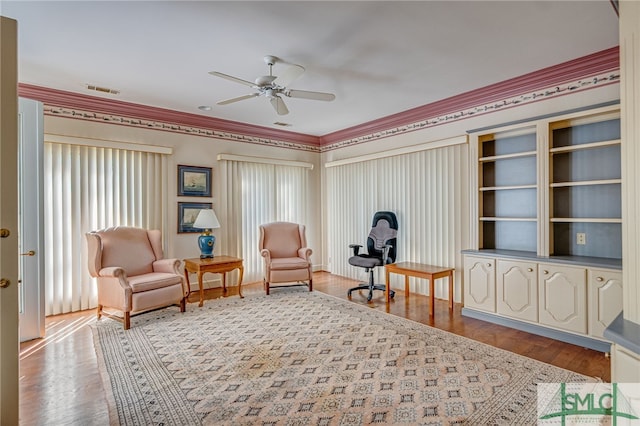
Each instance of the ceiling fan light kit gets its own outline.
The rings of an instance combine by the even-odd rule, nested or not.
[[[216,105],[226,105],[247,99],[260,96],[267,98],[278,115],[287,115],[289,111],[281,96],[304,99],[326,101],[331,101],[335,99],[335,94],[329,93],[289,89],[289,85],[300,77],[306,69],[300,65],[292,64],[279,76],[274,76],[272,72],[273,65],[279,62],[285,62],[274,56],[268,55],[264,57],[264,62],[269,66],[269,75],[261,76],[257,77],[253,82],[216,71],[209,72],[209,74],[250,87],[258,91],[253,93],[229,99],[218,101]]]

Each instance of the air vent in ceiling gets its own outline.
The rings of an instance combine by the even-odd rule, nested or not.
[[[103,93],[114,94],[112,95],[117,95],[121,92],[118,90],[112,89],[98,86],[89,84],[86,85],[87,89]]]

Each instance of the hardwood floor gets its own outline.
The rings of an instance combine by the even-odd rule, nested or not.
[[[47,338],[21,343],[20,382],[20,416],[22,425],[108,425],[108,410],[93,343],[93,336],[88,324],[95,320],[95,310],[49,317],[46,320]],[[367,304],[366,292],[353,294],[352,301],[385,312],[429,325],[576,372],[610,381],[610,360],[602,353],[489,323],[461,316],[461,305],[456,304],[453,312],[449,311],[447,301],[437,299],[433,318],[429,316],[429,297],[413,294],[407,299],[402,291],[396,293],[395,300],[386,305],[383,292],[376,292],[372,301]],[[314,290],[346,299],[347,289],[356,285],[355,281],[323,272],[314,273]],[[243,295],[263,294],[261,282],[243,285]],[[212,289],[205,292],[206,300],[223,296],[221,289]],[[186,309],[197,309],[198,294],[192,294]],[[232,287],[225,296],[236,295],[237,291]],[[135,328],[135,316],[131,324]]]

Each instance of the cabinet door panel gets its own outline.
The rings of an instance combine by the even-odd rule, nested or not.
[[[540,263],[538,276],[539,288],[539,319],[540,323],[574,332],[587,333],[586,277],[586,269]]]
[[[495,260],[488,258],[465,256],[464,264],[465,278],[465,298],[464,303],[466,307],[492,312],[495,312]]]
[[[589,334],[596,337],[602,337],[604,329],[615,319],[622,310],[623,299],[622,278],[622,273],[617,271],[591,269],[588,273],[589,303]]]
[[[538,318],[538,294],[537,271],[537,264],[528,262],[519,262],[498,260],[497,264],[496,287],[496,296],[497,312],[504,315],[520,319],[537,322]]]

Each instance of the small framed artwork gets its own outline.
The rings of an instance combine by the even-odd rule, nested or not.
[[[178,165],[178,196],[211,197],[211,173],[212,169],[208,167],[202,167]]]
[[[178,202],[178,233],[198,233],[203,231],[198,228],[194,228],[193,225],[201,209],[212,209],[212,203]]]

